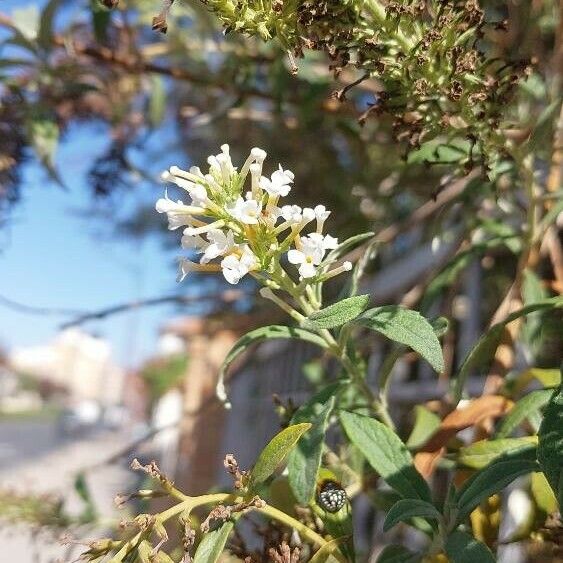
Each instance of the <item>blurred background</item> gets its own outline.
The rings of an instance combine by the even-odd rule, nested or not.
[[[113,515],[112,496],[136,484],[126,466],[133,456],[157,460],[187,493],[200,493],[222,481],[222,456],[232,450],[244,468],[279,426],[276,405],[308,395],[323,371],[333,369],[306,347],[271,343],[234,367],[230,385],[234,409],[227,414],[213,398],[218,366],[235,340],[250,328],[275,321],[278,314],[254,301],[252,284],[227,289],[218,277],[192,276],[181,285],[174,283],[179,236],[166,230],[166,220],[153,209],[163,190],[159,173],[170,165],[200,165],[224,143],[230,143],[234,161],[241,163],[254,145],[267,149],[270,172],[280,163],[295,173],[294,203],[323,204],[333,210],[329,229],[340,237],[368,230],[378,233],[383,243],[363,285],[378,303],[398,302],[454,320],[445,344],[447,368],[440,381],[412,357],[400,365],[399,387],[391,392],[398,418],[408,415],[413,403],[440,397],[448,376],[484,328],[510,283],[516,266],[518,241],[511,241],[522,215],[508,175],[492,187],[477,175],[453,179],[448,162],[457,159],[457,152],[441,153],[442,164],[428,166],[429,153],[410,153],[395,138],[392,118],[379,117],[360,125],[358,118],[374,101],[380,85],[367,79],[340,101],[333,94],[357,77],[349,70],[329,74],[324,54],[308,54],[293,77],[285,55],[274,46],[224,32],[200,2],[177,1],[166,18],[167,34],[151,29],[161,3],[151,0],[124,0],[112,11],[96,0],[2,0],[0,7],[0,492],[0,514],[36,527],[4,530],[1,561],[50,561],[66,557],[75,547],[57,545],[69,519],[84,523],[83,538],[93,515]],[[507,30],[490,33],[488,49],[500,56],[535,60],[535,72],[525,83],[512,117],[523,125],[536,119],[557,87],[560,60],[553,55],[558,23],[558,2],[484,1],[488,19],[509,21]],[[530,328],[528,346],[513,359],[513,366],[527,365],[531,348],[538,366],[553,367],[562,343],[555,336],[539,347]],[[368,543],[376,529],[368,506],[358,507],[366,512],[364,540]],[[373,342],[373,375],[385,350],[385,342]],[[530,279],[530,296],[558,289]],[[478,228],[484,244],[467,247]],[[546,278],[553,278],[548,252],[544,257]],[[546,153],[553,132],[547,127],[539,146],[545,139]],[[500,225],[493,198],[504,212]],[[480,389],[483,383],[476,373],[473,387]],[[48,522],[46,537],[36,532]]]

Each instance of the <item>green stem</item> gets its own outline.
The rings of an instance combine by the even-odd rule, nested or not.
[[[163,523],[176,515],[185,511],[191,512],[194,508],[209,504],[227,504],[232,505],[246,502],[248,499],[242,496],[226,493],[218,493],[192,497],[181,495],[186,499],[156,516],[159,522]],[[327,546],[330,543],[320,535],[299,521],[279,510],[267,504],[261,507],[252,507],[256,511],[282,523],[289,527],[294,529],[305,539],[311,543],[319,547]],[[120,563],[130,550],[136,546],[146,531],[141,531],[133,538],[125,543],[117,554],[111,559],[109,563]],[[342,563],[346,563],[346,560],[339,551],[337,546],[333,547],[330,552],[336,559]]]

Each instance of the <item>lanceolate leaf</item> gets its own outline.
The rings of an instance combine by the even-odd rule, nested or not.
[[[266,446],[262,451],[255,465],[250,474],[249,489],[251,492],[259,485],[268,479],[296,445],[300,437],[312,427],[311,423],[302,423],[287,427],[276,435]]]
[[[441,515],[438,511],[432,504],[425,501],[414,499],[403,499],[394,504],[388,513],[383,526],[383,530],[387,531],[399,522],[408,520],[413,517],[421,517],[426,519],[437,520],[441,519]]]
[[[338,327],[358,317],[366,308],[369,302],[370,295],[361,295],[347,298],[310,315],[303,324],[304,328],[321,329],[328,329]]]
[[[544,417],[539,430],[538,458],[541,468],[554,492],[560,507],[563,506],[563,386],[554,392],[545,410]]]
[[[330,555],[334,552],[338,550],[339,546],[344,540],[346,538],[338,538],[329,541],[323,545],[320,549],[316,551],[312,558],[309,561],[309,563],[336,563],[337,559]]]
[[[414,449],[425,444],[432,435],[437,431],[440,426],[441,420],[437,415],[422,405],[417,405],[414,410],[415,414],[415,422],[411,433],[406,443],[407,447]]]
[[[502,422],[496,434],[496,438],[503,438],[507,437],[518,427],[521,422],[540,409],[546,404],[553,393],[552,389],[541,389],[530,392],[526,395],[515,404]]]
[[[313,497],[315,490],[318,472],[321,462],[325,433],[327,428],[330,415],[334,407],[335,398],[333,395],[325,404],[321,403],[306,404],[298,410],[292,419],[293,424],[307,421],[312,424],[311,430],[302,437],[297,447],[292,450],[288,459],[289,482],[297,500],[304,505],[308,504]]]
[[[462,531],[454,531],[447,539],[445,546],[446,552],[449,558],[452,563],[495,563],[495,558],[487,546],[467,533]]]
[[[530,486],[532,495],[538,508],[547,514],[553,513],[557,508],[557,501],[547,480],[542,472],[537,472],[532,474],[531,482]]]
[[[523,450],[534,451],[538,440],[536,436],[527,436],[519,438],[508,438],[492,440],[482,440],[465,447],[461,448],[457,456],[457,461],[465,466],[477,469],[483,468],[500,456],[513,455]]]
[[[193,563],[215,563],[218,561],[222,554],[229,536],[234,526],[234,522],[228,521],[223,524],[220,528],[204,535],[197,549],[193,559]]]
[[[412,552],[400,545],[389,545],[383,548],[376,561],[376,563],[414,563],[420,561],[421,559],[420,555]]]
[[[362,314],[356,321],[365,326],[382,334],[392,340],[408,346],[417,352],[432,365],[437,372],[443,372],[444,364],[441,346],[432,326],[420,313],[397,306],[390,305],[371,309]]]
[[[43,48],[47,49],[52,46],[54,31],[54,22],[57,10],[62,0],[49,0],[49,1],[41,13],[40,23],[37,38],[39,43]]]
[[[368,232],[364,233],[350,237],[342,242],[338,247],[330,252],[325,259],[325,262],[328,263],[337,260],[341,257],[347,252],[356,246],[368,239],[374,236],[374,232]]]
[[[459,403],[463,389],[466,380],[471,371],[489,362],[494,354],[500,342],[505,326],[514,320],[521,317],[540,310],[563,306],[563,297],[559,296],[552,298],[543,300],[526,306],[508,316],[504,321],[494,325],[479,339],[474,347],[468,354],[464,360],[456,377],[453,382],[452,393],[455,401]]]
[[[224,382],[225,373],[229,365],[242,353],[251,345],[269,339],[300,339],[317,345],[324,348],[329,347],[324,339],[318,335],[306,330],[299,328],[280,325],[271,325],[256,329],[246,334],[237,341],[226,357],[220,369],[217,387],[217,395],[222,402],[227,402],[227,397]]]
[[[464,520],[480,502],[492,495],[500,491],[518,477],[525,474],[541,470],[536,461],[529,459],[527,455],[523,455],[521,459],[516,458],[506,461],[496,461],[478,472],[464,484],[456,496],[456,503],[459,511],[457,521],[458,523]]]
[[[372,418],[347,412],[342,412],[340,418],[343,426],[349,438],[362,453],[369,463],[381,476],[388,484],[405,498],[419,499],[431,502],[431,494],[427,484],[414,467],[412,458],[406,447],[397,435],[383,424]]]

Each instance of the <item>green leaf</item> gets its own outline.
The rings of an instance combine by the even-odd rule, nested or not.
[[[532,391],[520,399],[511,409],[502,422],[496,434],[496,438],[506,438],[527,418],[534,413],[538,412],[549,400],[553,392],[551,389],[541,389]]]
[[[99,0],[90,0],[90,5],[92,26],[97,43],[104,44],[107,40],[107,29],[111,19],[111,10],[103,5]]]
[[[414,498],[431,502],[431,494],[427,484],[414,466],[411,455],[406,447],[397,435],[385,425],[372,418],[347,412],[342,412],[339,417],[347,435],[351,441],[362,453],[369,463],[381,476],[388,484],[405,498]]]
[[[338,245],[338,247],[330,252],[325,259],[324,262],[328,264],[337,260],[347,252],[356,246],[368,239],[374,236],[375,233],[371,232],[366,232],[368,233],[364,233],[350,237]]]
[[[444,362],[440,343],[431,324],[418,312],[393,305],[370,309],[355,320],[360,324],[380,333],[392,340],[408,346],[420,354],[438,372],[442,372],[444,368]]]
[[[366,308],[370,299],[370,295],[360,295],[346,298],[310,315],[303,324],[303,327],[307,329],[328,329],[338,327],[358,317]]]
[[[314,496],[318,472],[321,462],[325,434],[328,426],[329,418],[335,403],[335,397],[331,396],[325,404],[318,402],[304,404],[292,417],[292,424],[301,423],[306,421],[312,424],[311,430],[303,436],[296,448],[293,449],[289,455],[288,461],[289,481],[296,498],[300,504],[307,505]]]
[[[47,49],[53,45],[54,27],[54,19],[61,0],[49,0],[45,7],[41,13],[40,22],[37,35],[38,42],[43,48]]]
[[[33,146],[38,157],[42,162],[52,166],[54,162],[54,156],[58,144],[59,134],[59,129],[57,124],[52,120],[45,118],[34,118],[29,125],[31,138]]]
[[[492,553],[487,546],[466,532],[460,531],[455,531],[448,536],[445,545],[445,549],[449,558],[452,563],[495,563],[495,559]]]
[[[79,516],[79,521],[82,523],[89,523],[95,520],[97,516],[97,511],[95,503],[92,497],[92,494],[84,473],[82,471],[76,475],[74,482],[74,489],[83,502],[84,506]]]
[[[530,148],[536,149],[538,145],[547,139],[551,140],[553,136],[552,133],[554,125],[554,117],[559,114],[562,98],[559,98],[554,101],[542,111],[535,125],[530,138]]]
[[[225,373],[229,365],[243,352],[251,345],[269,339],[298,339],[313,343],[323,348],[329,348],[326,342],[323,338],[316,334],[300,328],[280,325],[272,325],[256,329],[242,336],[235,344],[226,357],[220,369],[216,392],[220,400],[227,403],[227,397],[224,382]]]
[[[376,563],[413,563],[420,560],[421,558],[419,554],[415,554],[404,547],[399,545],[388,545],[383,548],[376,561]]]
[[[380,244],[379,241],[374,241],[368,244],[360,259],[356,263],[349,280],[345,285],[341,293],[341,297],[348,296],[352,297],[356,295],[358,291],[361,278],[362,278],[368,265],[375,257],[377,248]]]
[[[438,163],[443,163],[443,164],[460,162],[467,158],[471,145],[469,141],[462,139],[455,139],[447,144],[442,140],[432,140],[422,144],[419,149],[409,152],[407,160],[407,164]]]
[[[544,417],[538,433],[539,440],[538,447],[538,460],[541,466],[543,472],[554,492],[560,507],[563,507],[563,386],[556,390],[553,394],[549,401],[544,413]]]
[[[448,319],[444,317],[438,317],[432,320],[431,323],[433,329],[437,337],[442,337],[448,332],[450,324]]]
[[[406,443],[407,447],[410,449],[415,449],[425,444],[428,440],[440,426],[441,420],[437,415],[421,405],[417,405],[415,408],[415,422],[411,433]]]
[[[482,440],[465,447],[460,448],[457,457],[458,462],[468,467],[479,469],[485,467],[501,455],[512,455],[524,449],[534,449],[537,442],[537,436],[527,436],[519,438],[506,438],[491,440]]]
[[[528,458],[529,452],[526,451],[522,453],[521,459],[515,458],[515,459],[495,461],[483,469],[479,471],[468,480],[464,484],[458,492],[456,496],[456,502],[458,509],[457,523],[463,521],[473,510],[481,502],[504,488],[519,476],[541,470],[536,461]]]
[[[338,538],[329,541],[323,545],[320,549],[317,550],[313,556],[309,561],[309,563],[330,563],[338,561],[331,554],[338,550],[338,545],[343,542],[343,538]]]
[[[152,89],[149,104],[149,120],[152,127],[155,127],[161,124],[165,116],[166,104],[166,91],[162,77],[153,75],[152,80]]]
[[[402,499],[391,508],[386,517],[383,526],[383,531],[386,532],[398,523],[406,521],[414,517],[421,517],[426,519],[441,520],[441,515],[437,509],[432,504],[425,501],[414,499]]]
[[[557,501],[549,484],[544,474],[540,472],[532,473],[531,484],[530,486],[532,495],[538,508],[546,514],[551,514],[557,510]]]
[[[250,474],[249,487],[249,491],[254,491],[256,487],[268,479],[296,445],[301,436],[311,428],[312,423],[300,423],[286,428],[277,434],[266,446],[262,451],[257,461]]]
[[[452,388],[452,394],[456,403],[460,400],[465,382],[469,374],[475,369],[489,362],[494,354],[499,344],[504,331],[505,326],[516,319],[534,312],[563,306],[563,297],[559,296],[553,298],[547,299],[528,305],[509,315],[502,321],[494,325],[485,333],[480,338],[472,349],[465,358],[456,377],[454,378]]]
[[[197,549],[193,559],[193,563],[216,563],[222,554],[229,536],[234,527],[234,523],[230,521],[224,523],[221,527],[204,535]]]

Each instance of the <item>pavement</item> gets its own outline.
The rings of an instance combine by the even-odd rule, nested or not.
[[[59,495],[64,499],[65,509],[72,514],[81,514],[84,504],[74,489],[75,475],[85,468],[96,467],[86,473],[87,484],[96,503],[96,508],[101,517],[110,519],[124,517],[114,508],[113,499],[117,493],[130,489],[135,482],[135,476],[128,468],[126,463],[97,466],[100,461],[119,451],[130,441],[125,432],[111,431],[100,431],[71,439],[61,436],[54,423],[46,422],[19,421],[15,422],[0,422],[0,489],[25,493],[52,494]],[[0,563],[69,563],[77,558],[82,548],[63,546],[60,542],[60,537],[21,526],[14,527],[2,524],[0,528]],[[103,530],[79,530],[91,540],[104,534]]]

